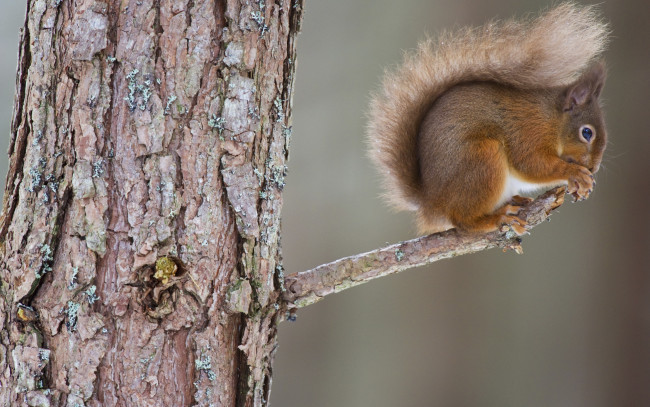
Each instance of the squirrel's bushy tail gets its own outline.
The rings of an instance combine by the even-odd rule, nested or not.
[[[416,52],[406,56],[403,64],[392,72],[385,74],[382,91],[371,99],[367,131],[371,158],[383,173],[387,191],[386,195],[391,204],[398,209],[415,210],[419,205],[420,180],[417,147],[417,139],[421,122],[434,101],[446,90],[459,83],[470,81],[493,81],[523,88],[546,88],[571,84],[604,51],[609,31],[607,24],[603,23],[594,6],[581,6],[571,3],[564,3],[533,19],[492,22],[481,27],[443,34],[437,41],[429,39],[420,44]]]

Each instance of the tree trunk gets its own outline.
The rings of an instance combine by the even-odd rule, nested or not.
[[[8,177],[0,229],[0,327],[0,404],[44,406],[259,406],[268,404],[277,325],[283,317],[280,214],[289,140],[296,36],[301,20],[302,1],[192,0],[29,0],[21,41]]]

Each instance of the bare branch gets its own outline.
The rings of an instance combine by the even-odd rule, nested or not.
[[[422,237],[391,245],[368,252],[340,259],[287,277],[285,283],[286,290],[284,296],[288,308],[300,308],[314,303],[326,296],[369,281],[373,279],[437,261],[443,259],[476,252],[496,247],[509,248],[521,253],[521,239],[509,230],[501,232],[497,231],[484,234],[475,234],[459,233],[455,229]],[[564,201],[565,187],[558,187],[543,194],[523,209],[520,216],[527,221],[528,230],[546,220],[552,210],[560,206]]]

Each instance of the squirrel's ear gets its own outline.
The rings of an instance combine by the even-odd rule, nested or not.
[[[606,70],[603,62],[599,61],[587,70],[575,83],[568,87],[564,95],[564,111],[570,111],[577,106],[581,106],[589,102],[590,100],[598,98],[602,89],[606,75]]]

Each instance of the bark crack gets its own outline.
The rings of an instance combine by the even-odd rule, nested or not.
[[[25,86],[32,57],[31,53],[30,44],[31,41],[29,28],[27,22],[30,11],[30,1],[27,5],[26,15],[23,34],[20,41],[21,45],[17,76],[16,81],[16,90],[15,111],[12,126],[12,131],[13,135],[8,152],[9,156],[13,154],[13,150],[14,142],[13,138],[23,122],[23,114],[24,102],[26,94]]]
[[[27,142],[30,132],[29,126],[25,126],[23,111],[25,103],[27,79],[32,60],[30,31],[27,22],[29,18],[31,2],[27,2],[27,7],[23,33],[20,42],[21,45],[16,82],[16,94],[14,106],[14,115],[12,121],[12,135],[9,146],[8,155],[12,158],[9,166],[9,170],[6,179],[5,192],[2,213],[0,219],[1,224],[0,231],[0,240],[4,240],[4,238],[12,221],[14,212],[18,203],[18,190],[22,182],[22,175],[26,152]],[[17,178],[21,179],[17,182]]]

